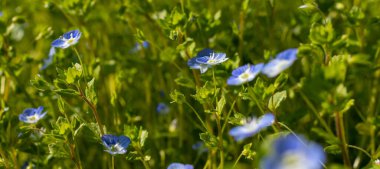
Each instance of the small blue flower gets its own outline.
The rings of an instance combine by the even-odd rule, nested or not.
[[[188,164],[176,163],[171,163],[168,167],[167,169],[192,169],[194,168],[193,165]]]
[[[143,41],[141,44],[137,42],[136,42],[134,47],[132,48],[130,52],[133,53],[135,53],[143,49],[144,47],[145,49],[149,47],[150,45],[148,41]]]
[[[49,51],[48,58],[44,59],[44,63],[42,67],[41,66],[40,70],[43,70],[47,68],[53,61],[53,56],[54,56],[56,52],[55,47],[51,47]]]
[[[297,58],[297,49],[295,48],[290,48],[292,49],[288,49],[278,54],[275,59],[271,60],[270,62],[266,64],[262,70],[262,73],[269,77],[270,78],[272,78],[276,76],[286,69],[290,67],[294,62]]]
[[[78,30],[73,30],[64,34],[59,38],[53,41],[51,45],[51,46],[66,49],[64,48],[68,48],[68,47],[76,44],[79,40],[81,36],[81,32]]]
[[[260,72],[264,66],[265,65],[261,63],[259,64],[253,65],[247,64],[236,69],[232,71],[232,76],[227,80],[227,84],[230,85],[239,85],[253,80]]]
[[[274,116],[272,113],[267,113],[258,119],[254,117],[252,120],[246,122],[243,126],[239,126],[232,128],[229,132],[230,135],[233,136],[236,141],[239,141],[244,139],[248,137],[250,137],[254,135],[260,131],[264,128],[269,126],[273,124],[274,122],[275,117]]]
[[[29,108],[24,110],[22,114],[19,115],[19,120],[24,122],[27,123],[35,123],[37,122],[46,115],[46,112],[45,112],[42,114],[41,114],[43,110],[43,106],[41,106],[37,108]]]
[[[302,137],[292,134],[288,134],[288,135],[278,138],[274,143],[272,152],[269,156],[264,158],[261,163],[261,168],[264,169],[322,169],[324,164],[326,160],[326,156],[321,146],[313,142],[309,142]]]
[[[159,103],[156,109],[157,112],[161,114],[165,114],[169,113],[170,109],[165,103]]]
[[[106,150],[104,150],[112,155],[119,154],[124,154],[127,152],[127,148],[129,145],[131,141],[130,138],[127,137],[122,135],[121,136],[117,136],[109,134],[106,134],[101,137],[103,144],[106,148]]]
[[[204,73],[208,70],[207,69],[215,65],[219,64],[228,60],[225,53],[216,53],[212,50],[207,48],[199,52],[198,53],[196,57],[192,58],[188,61],[188,66],[192,69],[200,69],[201,74],[202,73]]]

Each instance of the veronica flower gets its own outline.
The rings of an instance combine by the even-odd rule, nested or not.
[[[171,163],[168,167],[167,169],[192,169],[194,168],[193,165],[188,164],[176,163]]]
[[[238,141],[242,140],[248,137],[250,137],[254,135],[260,131],[264,128],[269,126],[273,124],[274,122],[275,117],[274,116],[272,113],[267,113],[258,119],[254,117],[249,121],[247,121],[243,126],[239,126],[232,128],[229,132],[229,134],[234,137],[235,140]]]
[[[169,113],[170,109],[165,103],[159,103],[156,109],[157,112],[161,114],[165,114]]]
[[[301,137],[293,134],[289,134],[279,138],[274,142],[273,148],[273,152],[269,156],[264,158],[261,163],[261,167],[259,168],[266,169],[323,169],[323,164],[326,160],[326,156],[321,146],[313,142],[309,142]]]
[[[236,69],[232,71],[232,76],[227,80],[227,84],[230,85],[239,85],[253,80],[260,72],[264,66],[264,64],[260,63],[261,64],[253,65],[247,64]]]
[[[143,49],[144,48],[148,48],[149,46],[149,42],[147,41],[143,41],[141,44],[137,42],[136,42],[134,46],[130,51],[132,53],[133,53],[137,52]]]
[[[106,148],[106,150],[104,150],[112,155],[119,154],[124,154],[127,152],[127,148],[129,145],[131,141],[130,138],[127,137],[122,135],[121,136],[117,136],[109,134],[106,134],[101,137],[103,144]]]
[[[64,48],[68,48],[68,47],[76,44],[79,40],[81,36],[81,32],[78,30],[73,30],[64,34],[59,38],[53,41],[51,45],[51,46],[66,49]]]
[[[41,106],[37,108],[29,108],[24,110],[22,114],[19,115],[19,120],[24,122],[27,123],[35,123],[37,122],[46,115],[46,112],[42,113],[43,109],[43,106]]]
[[[225,53],[216,53],[212,50],[207,48],[199,52],[196,57],[193,58],[188,61],[188,66],[192,69],[200,69],[201,74],[202,73],[204,73],[208,70],[207,69],[215,65],[225,62],[225,61],[229,59],[227,58]]]
[[[288,49],[278,54],[275,59],[271,60],[270,62],[266,64],[262,70],[262,73],[269,77],[270,78],[274,77],[281,73],[283,71],[291,66],[297,58],[296,56],[297,54],[297,49],[295,48],[291,48],[293,49]]]

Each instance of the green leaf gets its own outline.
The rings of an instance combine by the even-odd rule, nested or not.
[[[335,144],[336,145],[331,145],[324,148],[325,152],[336,155],[341,153],[341,149],[340,146]]]
[[[140,136],[139,134],[140,140],[140,146],[143,147],[147,138],[148,138],[148,132],[149,131],[145,130],[140,129]]]
[[[75,82],[75,80],[81,76],[82,74],[82,68],[80,64],[76,63],[75,64],[73,67],[68,68],[68,69],[65,73],[66,79],[65,79],[67,83],[71,84]]]
[[[358,132],[361,135],[370,136],[372,132],[373,133],[375,131],[376,127],[373,125],[369,123],[358,123],[355,127],[355,128]]]
[[[170,93],[170,96],[173,101],[173,102],[182,103],[185,101],[186,101],[186,99],[184,95],[185,94],[183,94],[175,89],[175,90]]]
[[[88,99],[95,105],[96,105],[98,100],[97,101],[97,96],[95,90],[94,84],[95,78],[92,79],[92,80],[87,83],[87,86],[85,90],[85,94]]]
[[[252,150],[251,151],[252,143],[251,143],[244,145],[244,146],[242,154],[247,159],[253,160],[256,155],[256,152]]]
[[[226,100],[223,94],[217,104],[216,110],[218,115],[220,116],[222,113],[224,107],[226,103]]]
[[[64,107],[65,106],[63,98],[59,96],[57,102],[58,100],[58,107],[60,112],[63,113],[65,112]]]
[[[312,43],[319,44],[324,44],[332,42],[332,41],[334,38],[334,30],[332,25],[331,22],[329,22],[324,25],[319,24],[315,23],[312,26],[309,37],[312,42]]]
[[[217,138],[209,133],[201,133],[200,135],[200,139],[204,142],[207,147],[212,148],[216,148],[218,145]]]
[[[281,102],[286,99],[287,95],[287,92],[284,90],[285,91],[277,92],[271,97],[270,98],[268,103],[268,107],[271,111],[275,111],[280,105]]]
[[[179,84],[177,85],[193,89],[195,87],[195,83],[194,83],[193,79],[190,78],[186,76],[180,76],[175,79],[176,84]]]

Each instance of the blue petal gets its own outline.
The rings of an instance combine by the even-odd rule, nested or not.
[[[208,65],[200,64],[200,71],[202,74],[206,72],[208,70],[209,66]]]
[[[297,51],[298,51],[297,48],[292,48],[288,49],[279,53],[276,57],[276,59],[294,60],[296,59]]]
[[[232,76],[227,80],[227,84],[230,85],[239,85],[245,82],[243,81],[239,78],[237,77]]]
[[[104,134],[101,138],[101,139],[103,143],[107,148],[111,148],[111,146],[115,145],[117,143],[118,137],[110,134],[106,134],[105,136]]]
[[[196,58],[196,62],[202,64],[207,64],[208,60],[209,60],[209,56],[204,56],[202,57],[198,57]]]
[[[131,141],[130,138],[129,138],[125,136],[119,136],[118,141],[121,147],[122,146],[124,149],[128,147]]]
[[[200,69],[200,64],[196,62],[196,57],[193,57],[195,58],[191,58],[189,61],[188,59],[188,63],[187,63],[190,68],[195,69]]]
[[[259,123],[258,124],[260,127],[261,128],[267,127],[273,124],[274,120],[275,120],[275,116],[271,113],[267,113],[265,114],[259,119]]]
[[[250,72],[253,73],[260,73],[264,67],[264,64],[262,63],[261,63],[254,65],[250,66]]]
[[[216,60],[222,60],[226,58],[226,54],[224,53],[214,53],[215,57],[214,55],[215,59]]]
[[[188,164],[174,163],[173,163],[169,165],[167,169],[193,169],[193,166]]]
[[[44,63],[40,70],[43,70],[47,68],[53,61],[53,56],[54,56],[56,52],[55,47],[51,47],[49,51],[49,53],[48,58],[44,59]]]
[[[75,38],[76,39],[80,38],[81,34],[82,33],[78,30],[74,30],[67,32],[62,36],[66,39]]]
[[[243,126],[238,126],[233,128],[229,131],[229,135],[233,136],[236,141],[239,141],[251,136],[257,132],[253,131],[255,132],[248,132],[246,128]]]
[[[232,71],[232,75],[237,77],[243,73],[249,68],[250,64],[246,64],[246,65],[241,66],[236,69]]]
[[[208,48],[206,48],[202,50],[203,51],[198,52],[197,57],[210,56],[212,52],[213,54],[214,51]]]
[[[65,48],[66,48],[66,41],[62,39],[59,38],[59,39],[54,40],[51,44],[52,47]]]
[[[149,46],[149,42],[148,41],[144,41],[143,40],[142,45],[144,48],[148,48]]]

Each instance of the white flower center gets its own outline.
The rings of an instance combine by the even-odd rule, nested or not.
[[[303,169],[307,168],[308,162],[309,160],[301,153],[292,151],[290,152],[285,153],[281,161],[281,169]]]

